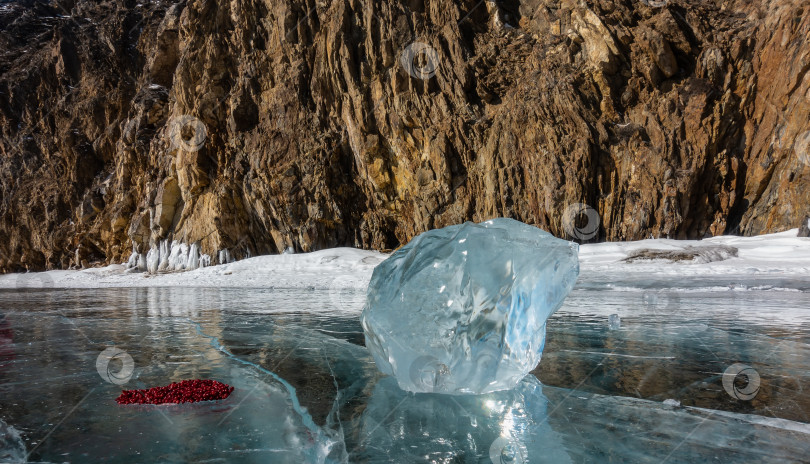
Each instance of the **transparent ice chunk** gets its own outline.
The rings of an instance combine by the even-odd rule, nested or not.
[[[431,392],[455,394],[478,394],[513,388],[540,360],[545,340],[546,319],[559,308],[576,281],[579,271],[577,244],[555,238],[549,233],[514,220],[501,218],[477,224],[467,223],[422,233],[374,269],[362,318],[366,344],[382,373],[395,376],[400,387],[411,392]]]

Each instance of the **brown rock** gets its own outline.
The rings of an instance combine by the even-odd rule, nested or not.
[[[371,2],[210,2],[196,0],[175,4],[77,0],[63,6],[30,1],[6,3],[0,17],[0,270],[39,269],[124,261],[134,248],[141,254],[163,239],[196,243],[215,260],[223,249],[235,258],[292,248],[303,251],[341,245],[391,249],[430,228],[506,215],[566,236],[562,216],[568,206],[584,202],[599,212],[601,227],[594,240],[622,240],[664,236],[694,238],[727,233],[756,234],[794,228],[806,214],[810,198],[810,16],[806,0],[672,0],[668,2],[537,0],[480,5],[477,1]],[[413,61],[402,60],[403,52],[416,48]]]

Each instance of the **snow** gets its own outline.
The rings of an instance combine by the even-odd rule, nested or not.
[[[797,238],[797,228],[786,232],[752,237],[723,236],[700,240],[653,239],[630,242],[613,242],[581,245],[579,254],[581,270],[578,285],[606,285],[618,291],[638,291],[638,282],[656,280],[671,283],[683,280],[706,282],[700,290],[795,289],[773,284],[774,279],[778,281],[804,282],[808,288],[801,287],[800,291],[810,290],[810,238]],[[335,248],[309,253],[258,256],[235,262],[183,271],[160,271],[156,274],[127,271],[127,265],[113,265],[92,269],[0,275],[0,288],[49,286],[65,288],[138,287],[181,287],[334,288],[338,279],[340,287],[364,287],[368,282],[374,267],[386,258],[388,254],[351,248]],[[737,256],[711,262],[701,259],[690,261],[646,260],[624,261],[629,255],[642,249],[663,250],[682,250],[688,247],[698,248],[719,246],[735,247],[738,251]],[[189,255],[197,256],[198,251],[173,244],[168,260],[174,268],[184,261],[187,266],[195,264]],[[726,280],[735,276],[747,283],[730,288],[726,282],[717,283],[711,279],[721,277]],[[133,256],[128,266],[142,262],[145,272],[149,256]],[[167,251],[164,244],[159,254],[165,256]],[[220,260],[231,258],[220,254]]]
[[[583,245],[580,251],[581,262],[589,271],[598,272],[605,270],[616,271],[617,264],[627,271],[644,272],[648,271],[666,274],[723,274],[744,272],[753,274],[786,273],[806,274],[810,269],[810,238],[797,237],[798,230],[794,229],[786,232],[752,237],[722,236],[699,240],[652,239],[630,242],[611,242]],[[625,264],[620,262],[632,253],[646,248],[660,250],[680,250],[690,247],[710,247],[718,245],[736,247],[740,256],[717,262],[692,264],[687,262],[667,263],[675,266],[662,266],[660,262],[652,263],[637,262]]]
[[[655,287],[686,292],[715,291],[781,290],[788,291],[810,291],[810,238],[797,237],[798,228],[784,232],[751,237],[722,236],[699,240],[684,240],[654,239],[629,242],[614,242],[584,245],[580,250],[581,271],[578,285],[593,288],[609,288],[619,291],[644,291]],[[638,259],[628,262],[626,258],[644,249],[676,251],[693,253],[698,250],[698,255],[694,260],[676,261],[657,259]],[[735,249],[736,256],[729,255],[727,247]]]
[[[291,288],[330,288],[335,280],[339,278],[342,287],[365,286],[375,266],[388,256],[382,253],[351,248],[337,248],[308,253],[259,256],[231,263],[199,268],[188,271],[170,271],[151,274],[144,272],[128,272],[127,265],[114,264],[105,267],[80,270],[57,270],[40,273],[8,274],[0,276],[0,288],[12,288],[19,286],[38,287],[42,286],[62,288],[143,287],[214,287]],[[169,263],[189,262],[188,248],[183,245],[174,248],[168,259]],[[150,260],[145,257],[137,259]]]

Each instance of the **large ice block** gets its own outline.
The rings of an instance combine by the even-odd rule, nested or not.
[[[367,345],[380,371],[395,376],[400,387],[407,391],[457,394],[479,394],[512,388],[539,363],[544,344],[547,318],[559,308],[576,281],[579,271],[577,244],[559,239],[544,231],[511,219],[499,218],[478,224],[468,223],[430,231],[419,235],[374,269],[361,319]]]

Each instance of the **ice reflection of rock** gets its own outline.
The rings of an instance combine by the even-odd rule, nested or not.
[[[547,420],[549,403],[542,391],[542,386],[534,376],[527,376],[512,390],[474,396],[453,396],[437,394],[414,394],[400,390],[395,379],[388,377],[381,379],[375,386],[362,416],[349,429],[355,432],[347,438],[347,446],[352,452],[350,456],[352,462],[487,462],[534,463],[538,462],[561,463],[572,462],[559,435],[552,429]]]
[[[9,425],[0,419],[0,462],[15,463],[27,462],[26,449],[25,444],[20,435],[19,431]]]
[[[201,311],[208,309],[218,309],[222,307],[221,289],[176,288],[146,287],[144,288],[134,288],[130,290],[130,302],[134,308],[146,308],[148,316],[163,317],[200,317]]]
[[[204,333],[220,338],[223,334],[223,318],[221,310],[222,290],[218,289],[148,287],[128,289],[128,307],[134,311],[132,322],[139,321],[140,333],[130,338],[119,337],[111,340],[135,359],[135,372],[128,388],[145,388],[144,380],[162,376],[176,380],[204,377],[224,362],[222,353],[214,350],[178,349],[178,341],[194,337],[197,324]]]
[[[0,374],[2,374],[5,369],[6,364],[10,364],[15,359],[14,338],[14,332],[8,319],[7,319],[5,314],[0,312]]]

